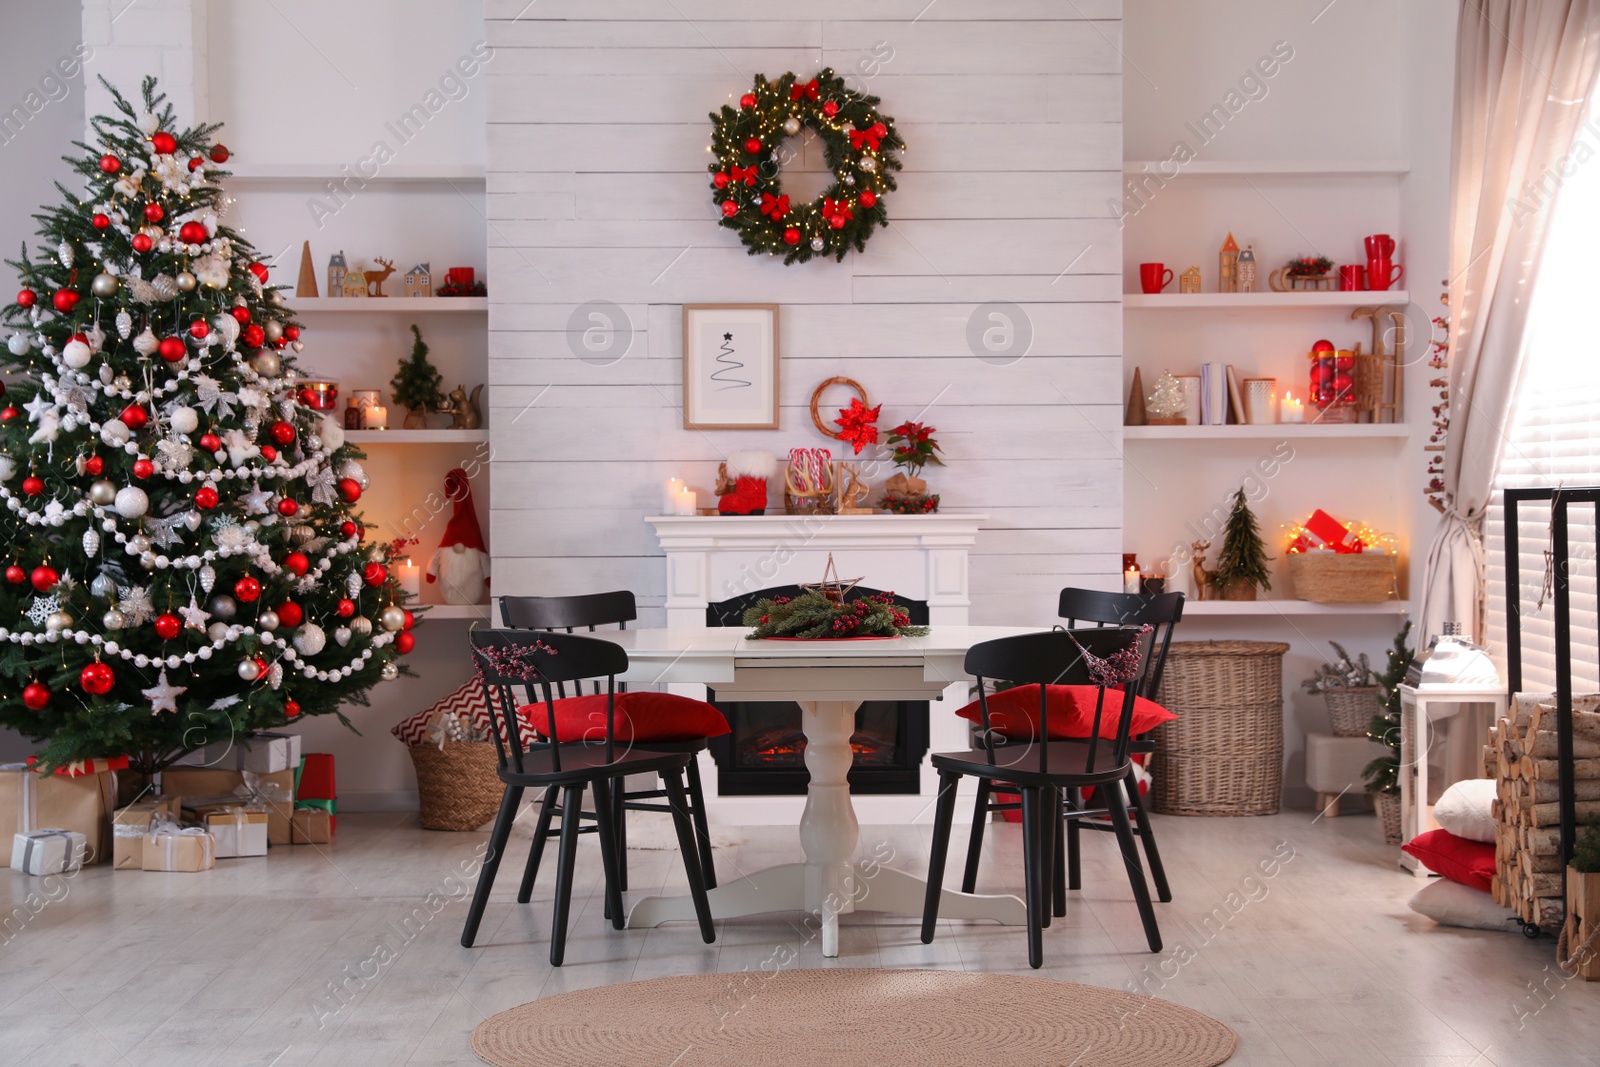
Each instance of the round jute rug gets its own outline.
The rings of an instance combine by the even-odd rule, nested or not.
[[[525,1004],[489,1018],[475,1029],[471,1045],[478,1056],[496,1067],[743,1067],[753,1064],[816,1067],[991,1067],[1212,1067],[1227,1060],[1237,1045],[1231,1029],[1191,1009],[1126,992],[1032,977],[923,970],[827,969],[692,975],[587,989]]]

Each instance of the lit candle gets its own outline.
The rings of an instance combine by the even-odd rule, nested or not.
[[[661,514],[666,515],[672,515],[677,513],[676,509],[678,505],[678,495],[685,485],[681,479],[675,477],[667,479],[663,486],[662,509]]]
[[[387,428],[387,410],[385,406],[374,405],[365,409],[365,428],[371,430],[383,430]]]
[[[398,581],[403,591],[410,596],[415,597],[420,596],[420,567],[407,557],[401,560],[398,569]]]
[[[1137,566],[1130,566],[1124,573],[1124,593],[1137,594],[1141,592],[1141,572]]]
[[[685,486],[679,489],[675,499],[675,507],[673,514],[683,516],[692,516],[696,514],[697,506],[697,498],[694,491]]]
[[[1298,424],[1304,422],[1304,411],[1303,402],[1293,397],[1292,392],[1286,391],[1280,405],[1279,422],[1284,423],[1294,423]]]

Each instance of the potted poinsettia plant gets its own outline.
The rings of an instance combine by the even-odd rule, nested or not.
[[[919,475],[926,464],[944,465],[939,455],[940,447],[933,435],[937,432],[936,428],[912,421],[906,421],[890,430],[886,441],[893,447],[892,460],[903,471],[888,479],[881,504],[886,510],[899,514],[919,514],[937,512],[940,496],[927,494],[927,482]]]

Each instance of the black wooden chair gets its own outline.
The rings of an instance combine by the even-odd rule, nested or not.
[[[1061,590],[1057,612],[1071,629],[1083,621],[1101,626],[1152,626],[1152,630],[1144,646],[1139,677],[1126,686],[1128,694],[1155,700],[1175,625],[1181,621],[1185,595],[1179,592],[1152,595],[1113,593],[1069,587]],[[1081,797],[1071,797],[1064,807],[1064,842],[1058,840],[1056,876],[1053,887],[1053,912],[1064,916],[1067,890],[1080,888],[1079,847],[1080,827],[1109,833],[1113,828],[1104,818],[1103,809],[1084,810]],[[1157,899],[1170,903],[1171,890],[1132,766],[1124,786],[1135,835],[1142,841]],[[1018,801],[993,800],[990,785],[980,780],[962,886],[964,892],[974,892],[988,813],[1019,808]],[[1148,754],[1154,752],[1154,739],[1143,735],[1130,741],[1130,754]],[[1006,738],[1012,741],[1028,741],[1037,736],[1031,729],[1028,736]]]
[[[933,940],[959,782],[967,774],[986,784],[1009,787],[1021,794],[1029,964],[1036,969],[1042,964],[1042,929],[1050,924],[1050,891],[1056,868],[1053,858],[1063,818],[1063,795],[1070,790],[1096,789],[1106,804],[1151,952],[1160,952],[1162,941],[1119,784],[1131,774],[1129,747],[1133,700],[1123,699],[1114,738],[1100,738],[1106,688],[1097,678],[1096,664],[1134,647],[1141,631],[1124,629],[1089,629],[1028,634],[981,643],[968,650],[964,669],[977,679],[982,724],[980,749],[931,756],[940,778],[921,937],[925,944]],[[1038,685],[1040,737],[1048,736],[1048,685],[1096,685],[1098,694],[1088,739],[1078,741],[1029,742],[1009,745],[990,728],[987,681],[1001,678],[1017,686]]]
[[[499,598],[503,623],[508,629],[572,632],[580,627],[592,632],[601,626],[615,625],[622,629],[638,616],[633,592],[622,590],[602,593],[565,596],[507,596]],[[631,745],[652,751],[690,753],[687,769],[688,793],[702,872],[709,889],[717,885],[705,803],[697,756],[707,748],[709,738],[703,730],[684,729],[681,725],[658,719],[641,719],[632,722]],[[629,789],[624,782],[613,792],[613,822],[618,844],[618,881],[620,890],[628,890],[626,811],[668,812],[664,789]],[[551,833],[549,826],[557,791],[551,788],[544,799],[523,885],[531,887],[545,836]],[[581,684],[570,692],[564,684],[555,692],[558,700],[582,694]],[[722,717],[712,706],[705,705],[707,713],[696,718]],[[722,734],[727,732],[726,719],[722,719]]]
[[[714,942],[715,933],[690,822],[682,776],[693,755],[620,749],[614,741],[616,675],[627,671],[628,657],[619,646],[599,639],[561,633],[535,634],[482,630],[473,635],[473,658],[484,683],[498,759],[498,775],[506,788],[461,938],[463,947],[472,947],[525,789],[544,789],[546,799],[528,870],[517,901],[527,903],[557,791],[564,795],[550,953],[552,967],[563,963],[578,836],[583,830],[582,806],[585,789],[592,787],[596,798],[594,821],[605,874],[605,915],[618,930],[625,924],[618,868],[620,850],[613,828],[612,782],[628,774],[659,773],[673,818],[702,937],[707,944]],[[562,742],[554,702],[555,686],[603,678],[608,710],[604,743]],[[532,703],[535,693],[539,702],[530,710],[541,719],[542,742],[527,736],[521,706]]]

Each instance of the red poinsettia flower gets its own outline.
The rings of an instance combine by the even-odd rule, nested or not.
[[[841,409],[839,417],[833,421],[840,427],[839,439],[852,443],[855,455],[861,453],[866,445],[876,443],[879,439],[879,430],[876,423],[880,415],[882,404],[868,409],[859,398],[852,398],[849,409]]]

